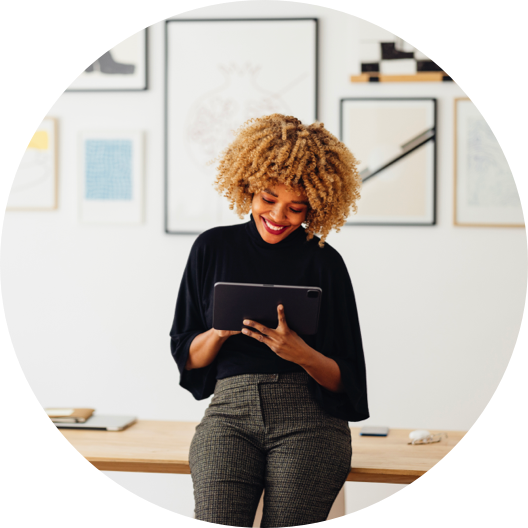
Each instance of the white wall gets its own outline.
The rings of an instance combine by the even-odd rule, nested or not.
[[[55,213],[7,213],[4,226],[1,261],[4,304],[12,340],[29,383],[43,406],[93,406],[101,413],[134,414],[143,419],[200,420],[208,402],[197,402],[178,385],[178,372],[170,354],[168,336],[180,278],[194,236],[167,236],[163,229],[163,22],[150,28],[149,90],[143,93],[65,93],[48,112],[60,120],[60,207]],[[339,98],[350,96],[429,96],[438,98],[438,225],[431,227],[350,226],[328,240],[343,254],[356,291],[366,355],[371,417],[366,423],[441,430],[470,428],[491,398],[505,370],[518,333],[526,287],[526,241],[524,229],[453,227],[453,98],[465,95],[454,83],[354,85],[347,78],[357,72],[357,35],[365,23],[338,12],[306,4],[259,2],[215,6],[186,14],[187,18],[282,16],[318,17],[320,21],[320,119],[337,135],[339,122]],[[79,224],[77,207],[78,135],[81,130],[140,129],[146,132],[146,222],[140,227],[94,227]],[[123,486],[164,507],[186,515],[194,514],[190,476],[106,473]],[[401,488],[396,485],[346,483],[347,512],[363,508]]]

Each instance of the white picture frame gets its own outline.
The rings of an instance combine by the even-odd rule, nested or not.
[[[148,86],[148,47],[147,28],[126,39],[101,56],[73,81],[65,92],[103,91],[139,91],[146,90]]]
[[[139,131],[108,131],[90,132],[80,133],[79,182],[79,213],[81,222],[91,224],[141,224],[144,219],[143,146],[143,133]]]
[[[15,177],[8,200],[6,211],[46,211],[58,209],[58,128],[57,119],[50,117],[46,117],[36,130],[22,158]]]
[[[169,234],[194,234],[218,225],[227,225],[241,222],[237,215],[229,209],[227,201],[214,190],[215,163],[211,163],[234,138],[234,131],[250,118],[275,113],[294,115],[307,125],[317,120],[317,19],[260,19],[206,20],[172,19],[166,21],[166,58],[165,231]]]
[[[361,198],[357,203],[358,212],[349,216],[346,225],[373,225],[430,226],[436,224],[436,98],[342,98],[341,103],[340,137],[359,162],[358,169],[362,178]]]
[[[459,226],[486,227],[525,227],[522,207],[515,182],[506,159],[499,144],[489,126],[472,101],[468,98],[457,98],[454,103],[455,125],[454,136],[455,140],[454,181],[454,225]]]

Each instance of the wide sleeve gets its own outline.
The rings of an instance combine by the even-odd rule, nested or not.
[[[180,372],[180,386],[190,391],[197,400],[205,399],[213,393],[216,381],[217,359],[207,366],[199,369],[185,370],[191,343],[196,336],[208,330],[202,299],[204,294],[209,296],[209,292],[204,292],[203,269],[203,255],[201,255],[199,239],[197,239],[191,251],[181,282],[177,298],[173,324],[170,332],[171,344],[171,352]]]
[[[315,398],[329,414],[354,422],[364,420],[369,417],[367,394],[366,369],[358,313],[352,283],[345,264],[339,254],[335,251],[332,260],[321,267],[322,302],[316,348],[320,352],[334,360],[340,368],[342,382],[344,389],[344,393],[335,393],[323,387],[313,380],[313,389]]]

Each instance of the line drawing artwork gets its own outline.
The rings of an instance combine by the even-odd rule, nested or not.
[[[310,74],[306,72],[298,76],[276,92],[269,91],[259,84],[258,77],[263,70],[262,65],[247,63],[240,65],[232,63],[227,65],[220,65],[216,68],[222,73],[224,79],[221,85],[199,97],[191,106],[185,124],[185,137],[187,152],[195,165],[203,172],[210,172],[209,164],[227,147],[234,137],[234,131],[251,118],[277,113],[290,114],[290,108],[283,98],[284,94],[303,81]]]
[[[484,119],[480,117],[468,117],[467,156],[465,161],[467,165],[467,188],[468,204],[476,206],[486,206],[519,207],[519,199],[514,180],[505,157],[491,129]]]
[[[165,190],[165,231],[170,234],[185,233],[199,233],[215,225],[229,225],[243,221],[227,206],[225,198],[217,193],[214,185],[218,163],[222,154],[235,138],[236,132],[251,119],[276,113],[292,115],[309,124],[317,119],[317,19],[297,19],[177,20],[166,21],[166,53]],[[189,196],[200,196],[200,200],[189,200]]]
[[[52,170],[52,164],[47,151],[32,148],[28,148],[22,159],[17,172],[17,177],[12,185],[11,193],[17,194],[44,185],[53,177]]]
[[[42,122],[32,137],[20,162],[10,193],[6,210],[21,210],[25,209],[36,210],[49,210],[57,208],[57,179],[56,122],[54,118],[46,117]]]

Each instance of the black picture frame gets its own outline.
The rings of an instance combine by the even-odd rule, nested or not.
[[[185,230],[171,229],[169,225],[169,145],[169,100],[168,96],[170,88],[169,85],[169,61],[168,38],[168,29],[170,24],[179,23],[184,23],[209,22],[213,23],[232,22],[251,22],[310,21],[314,22],[314,40],[315,44],[314,55],[314,70],[315,74],[314,85],[314,120],[318,120],[319,108],[319,19],[312,17],[283,17],[281,18],[219,18],[187,19],[181,18],[167,19],[165,22],[165,68],[164,91],[164,229],[166,234],[175,235],[196,235],[203,231],[199,230]]]
[[[346,144],[344,116],[345,105],[349,101],[359,102],[364,101],[377,101],[381,102],[385,101],[406,102],[430,102],[432,106],[432,126],[417,137],[410,141],[406,149],[402,144],[402,151],[400,155],[396,155],[374,171],[371,171],[363,181],[375,176],[426,144],[432,141],[433,149],[433,157],[430,169],[431,170],[430,209],[430,217],[428,221],[421,222],[387,221],[364,221],[346,222],[344,226],[432,226],[436,225],[437,219],[437,106],[437,99],[430,97],[346,97],[340,99],[339,106],[339,113],[340,119],[339,128],[340,140]],[[355,154],[353,145],[346,146]],[[360,154],[359,158],[361,162]]]
[[[149,29],[148,27],[133,35],[130,38],[141,33],[144,33],[144,44],[142,47],[144,66],[144,73],[140,78],[142,82],[141,87],[117,87],[113,88],[109,87],[80,87],[78,88],[74,86],[80,77],[73,82],[65,91],[66,93],[89,92],[142,92],[149,89]],[[113,48],[107,51],[107,53],[111,52]],[[99,58],[94,63],[94,64],[101,59]],[[81,75],[84,75],[84,71]]]

